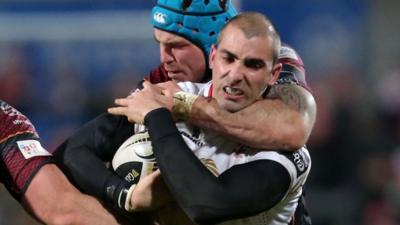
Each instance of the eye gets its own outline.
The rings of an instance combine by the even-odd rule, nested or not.
[[[171,48],[180,49],[187,47],[189,44],[182,42],[178,42],[174,43],[170,43],[170,46]]]
[[[222,57],[225,62],[230,63],[234,62],[234,57],[230,56],[225,56],[223,57]]]
[[[266,64],[265,63],[265,62],[259,59],[247,59],[244,61],[244,65],[248,68],[255,70],[258,70],[264,68]]]
[[[235,59],[234,55],[227,53],[223,53],[221,57],[223,61],[227,63],[231,63],[235,61]]]

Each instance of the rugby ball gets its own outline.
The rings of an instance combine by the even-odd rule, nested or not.
[[[118,149],[115,154],[112,161],[112,166],[115,172],[129,182],[133,184],[137,184],[140,179],[150,174],[157,169],[155,158],[153,153],[150,139],[149,135],[146,131],[145,133],[141,133],[135,134],[127,139]]]

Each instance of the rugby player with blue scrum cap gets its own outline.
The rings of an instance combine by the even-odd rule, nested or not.
[[[162,64],[146,78],[153,83],[158,83],[170,80],[182,81],[203,82],[210,80],[211,72],[208,65],[208,58],[212,44],[216,43],[219,32],[223,25],[231,18],[238,14],[230,1],[193,1],[159,0],[152,11],[152,24],[155,29],[155,38],[160,44],[160,56]],[[181,56],[183,53],[185,57]]]
[[[271,87],[268,96],[262,100],[256,102],[237,113],[231,113],[220,109],[218,105],[211,99],[211,105],[207,98],[198,97],[191,107],[190,114],[182,119],[202,128],[209,129],[253,147],[268,149],[277,149],[294,150],[304,145],[311,131],[315,118],[315,103],[305,81],[305,75],[302,60],[293,49],[287,46],[282,46],[278,60],[284,66],[277,83]],[[211,44],[216,42],[218,34],[223,25],[236,14],[234,7],[230,1],[204,0],[185,1],[181,0],[159,0],[153,10],[152,19],[155,30],[155,39],[160,43],[160,58],[162,63],[145,78],[152,83],[159,83],[171,80],[178,81],[206,81],[211,78],[208,63],[208,56]],[[117,205],[123,206],[127,196],[120,193],[129,193],[131,184],[105,168],[103,161],[110,161],[114,153],[123,142],[133,134],[132,127],[124,117],[103,114],[84,126],[62,144],[55,153],[64,170],[75,183],[79,187],[87,193],[94,195],[104,200],[113,202]],[[174,88],[174,84],[169,81],[168,85],[163,84],[160,88]]]

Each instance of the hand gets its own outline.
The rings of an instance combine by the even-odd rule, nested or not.
[[[149,175],[139,180],[139,182],[135,188],[132,194],[131,201],[132,208],[136,211],[151,211],[156,210],[170,204],[170,203],[174,201],[172,196],[169,191],[161,176],[160,170],[156,170],[156,171]]]
[[[126,116],[130,122],[137,123],[143,123],[144,117],[151,111],[155,109],[164,107],[170,110],[173,105],[173,101],[172,97],[163,96],[161,88],[146,81],[143,84],[144,88],[142,90],[134,92],[126,98],[116,99],[114,103],[118,105],[118,107],[113,107],[108,109],[108,113],[115,115],[122,115]]]
[[[167,81],[169,82],[165,82],[157,84],[157,86],[161,88],[162,94],[168,97],[169,97],[173,98],[174,94],[180,91],[182,91],[179,86],[178,86],[176,81]]]

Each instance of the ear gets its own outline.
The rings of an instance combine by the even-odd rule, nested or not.
[[[271,71],[271,76],[268,82],[268,85],[273,85],[279,77],[279,75],[281,71],[282,67],[282,63],[279,63],[275,64]]]
[[[213,44],[211,47],[211,49],[209,57],[209,66],[211,70],[213,67],[215,56],[217,49],[216,45]]]

